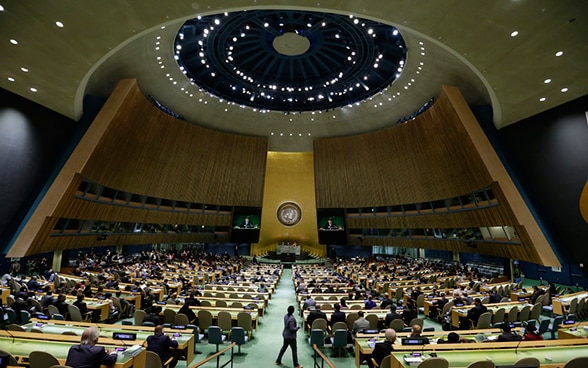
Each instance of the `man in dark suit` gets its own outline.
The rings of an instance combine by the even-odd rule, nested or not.
[[[506,342],[519,341],[523,340],[521,336],[517,334],[512,332],[511,329],[510,325],[508,323],[504,323],[502,327],[503,334],[499,335],[497,339],[497,341],[502,342]]]
[[[315,309],[311,311],[310,312],[308,316],[306,321],[309,327],[313,327],[312,326],[313,321],[317,319],[322,318],[328,321],[327,316],[324,312],[321,311],[321,307],[318,303],[316,306],[315,304]]]
[[[339,304],[335,304],[334,307],[334,311],[331,316],[330,323],[332,327],[336,322],[346,322],[346,314],[343,312],[341,312],[341,308]]]
[[[387,313],[385,317],[385,327],[389,327],[391,322],[396,319],[403,319],[402,315],[397,312],[396,306],[392,305],[390,308],[390,313]]]
[[[174,339],[164,334],[162,325],[157,325],[154,330],[154,335],[147,337],[147,350],[154,352],[159,356],[163,364],[172,356],[171,351],[172,348],[178,348],[178,342]],[[169,365],[170,368],[174,368],[177,363],[177,359],[174,358]]]
[[[374,348],[372,353],[372,357],[378,365],[381,365],[382,360],[387,356],[389,356],[393,350],[393,345],[396,339],[396,334],[395,330],[391,329],[386,329],[385,334],[385,341],[376,344]],[[372,362],[368,365],[373,368]]]
[[[479,319],[482,314],[488,311],[487,307],[483,305],[480,299],[475,297],[474,302],[474,307],[470,309],[467,313],[467,318],[465,319],[467,320],[459,321],[464,323],[464,327],[463,329],[469,328],[469,321],[471,321],[471,324],[475,326],[477,323]]]
[[[114,365],[117,359],[117,354],[113,351],[106,351],[104,347],[100,346],[96,346],[99,338],[99,330],[93,326],[87,328],[82,335],[80,344],[74,345],[70,348],[67,356],[66,363],[67,366],[79,368],[100,368],[101,365],[110,366]]]

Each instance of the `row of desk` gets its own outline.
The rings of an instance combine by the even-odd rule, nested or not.
[[[427,332],[422,334],[430,339],[431,344],[410,346],[401,344],[400,340],[409,333],[398,333],[392,356],[392,367],[397,368],[411,367],[403,358],[415,352],[422,355],[426,359],[433,353],[448,360],[450,368],[466,368],[470,363],[481,360],[491,360],[497,365],[512,365],[518,360],[524,357],[533,356],[539,359],[541,363],[541,367],[560,368],[571,358],[579,356],[588,356],[588,344],[583,340],[553,340],[510,342],[495,342],[501,331],[497,329],[489,329],[485,330],[457,331],[464,338],[471,342],[458,344],[436,343],[437,339],[441,338],[446,339],[448,332],[444,331]],[[355,341],[355,359],[356,367],[360,368],[361,362],[371,358],[373,344],[384,340],[383,334],[373,335],[358,334]],[[520,332],[516,328],[514,332]]]

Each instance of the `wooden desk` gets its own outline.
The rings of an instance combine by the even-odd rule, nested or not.
[[[489,312],[494,314],[498,309],[503,308],[505,309],[505,319],[511,309],[516,306],[520,310],[524,307],[528,305],[532,307],[532,304],[527,304],[523,302],[504,302],[506,303],[501,303],[485,304]],[[467,317],[467,311],[475,306],[472,304],[453,308],[451,314],[452,321],[452,325],[459,328],[460,317]]]
[[[577,323],[573,325],[559,325],[558,330],[558,339],[588,339],[588,322],[584,322],[580,323]]]
[[[29,332],[35,327],[43,331],[43,334],[52,335],[60,335],[65,331],[74,332],[78,337],[74,336],[74,341],[79,341],[83,332],[87,327],[96,326],[99,330],[100,341],[113,341],[116,345],[123,344],[121,340],[112,340],[113,332],[132,332],[137,334],[137,340],[133,341],[127,341],[125,345],[132,345],[137,344],[147,346],[145,344],[147,337],[153,335],[154,331],[154,327],[144,326],[135,326],[102,324],[97,324],[85,322],[78,322],[53,320],[49,322],[33,319],[31,323],[26,324],[21,326]],[[178,332],[182,335],[175,338],[178,343],[178,349],[186,353],[187,362],[191,362],[194,356],[194,338],[193,331],[189,329],[173,329],[167,328],[163,330],[167,334]],[[42,334],[34,334],[37,339]],[[42,323],[42,327],[36,325]]]
[[[368,343],[370,339],[375,339],[375,342],[383,342],[385,338],[385,333],[371,334],[367,334],[357,333],[355,340],[355,359],[356,367],[359,368],[362,361],[370,359],[373,349]],[[489,339],[497,338],[501,331],[500,329],[482,329],[480,330],[454,331],[460,334],[460,337],[469,340],[478,341],[482,338]],[[429,332],[425,332],[421,335],[430,339],[431,346],[436,345],[436,341],[440,338],[447,340],[447,335],[452,331],[431,331]],[[415,346],[403,346],[401,342],[402,338],[409,336],[410,332],[401,332],[397,334],[397,338],[394,347],[395,350],[414,350]],[[457,344],[439,344],[439,347],[447,345],[454,346]],[[514,332],[520,333],[521,329],[515,327]],[[480,348],[486,342],[480,342],[477,344]],[[422,350],[422,346],[418,346],[418,350]],[[426,348],[430,348],[428,344]]]
[[[63,338],[67,336],[57,336],[62,341],[50,340],[41,340],[36,337],[43,334],[25,333],[11,331],[12,337],[5,331],[0,331],[0,349],[8,352],[16,358],[20,365],[29,364],[22,359],[28,358],[31,351],[42,350],[54,355],[62,365],[65,365],[69,348],[73,345],[79,343],[79,337],[70,336],[77,339],[74,343]],[[130,357],[119,354],[116,362],[114,368],[141,368],[145,367],[146,361],[146,354],[144,348],[136,357]],[[115,344],[100,343],[108,349],[114,348]],[[102,368],[107,368],[103,365]]]
[[[483,349],[473,346],[479,344],[448,344],[426,345],[422,352],[426,359],[433,350],[430,348],[442,346],[448,349],[468,349],[466,350],[435,350],[437,355],[448,360],[450,368],[465,368],[471,363],[477,361],[490,359],[497,365],[513,365],[516,361],[525,357],[535,357],[539,359],[542,368],[562,368],[567,361],[575,357],[584,356],[588,356],[588,345],[582,344],[571,344],[561,345],[561,341],[556,340],[540,342],[547,346],[541,347],[534,342],[521,342],[517,348],[517,343],[491,343],[485,344]],[[406,368],[410,367],[403,359],[405,354],[409,354],[410,350],[402,352],[392,352],[391,368]]]
[[[553,313],[557,315],[563,315],[567,314],[567,309],[572,299],[577,298],[579,302],[579,300],[588,297],[588,292],[584,291],[553,298],[552,301]]]

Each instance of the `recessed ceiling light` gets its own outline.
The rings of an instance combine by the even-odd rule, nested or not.
[[[520,33],[518,31],[514,31],[511,33],[511,37],[515,37]]]
[[[10,43],[14,45],[17,45],[18,43],[18,41],[14,39],[10,39]]]
[[[33,87],[32,88],[31,86],[30,91],[35,92],[37,92],[37,89]]]
[[[55,23],[57,27],[62,28],[64,27],[64,24],[60,21],[56,21],[56,23]]]
[[[16,80],[12,77],[8,77],[7,79],[12,82],[13,82]]]
[[[542,102],[546,100],[546,98],[544,97],[543,97],[538,100]]]
[[[562,56],[564,52],[563,51],[559,51],[555,53],[555,56],[560,57],[558,56]]]
[[[0,11],[4,11],[4,8],[1,4],[0,7]]]
[[[564,93],[568,91],[568,89],[569,88],[565,87],[561,89],[561,92],[565,92]]]
[[[550,83],[551,81],[551,79],[547,78],[549,79],[545,79],[544,82],[546,84]]]
[[[27,72],[30,70],[27,68],[23,67],[19,68],[22,70],[20,71]]]

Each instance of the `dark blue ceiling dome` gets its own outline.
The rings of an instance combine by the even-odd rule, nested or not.
[[[288,112],[321,111],[354,104],[364,100],[390,86],[403,70],[407,52],[403,38],[395,27],[353,16],[295,10],[256,10],[220,14],[196,18],[188,21],[180,28],[175,41],[175,57],[182,72],[195,84],[210,94],[233,103],[262,110],[274,110]]]

